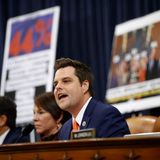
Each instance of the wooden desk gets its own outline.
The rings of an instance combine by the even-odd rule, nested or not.
[[[160,137],[132,137],[130,138],[117,138],[99,139],[77,140],[66,141],[46,142],[20,144],[0,145],[0,160],[160,160]]]

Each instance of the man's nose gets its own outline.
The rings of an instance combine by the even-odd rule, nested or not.
[[[56,90],[58,90],[62,88],[62,83],[58,82],[56,86],[55,87]]]

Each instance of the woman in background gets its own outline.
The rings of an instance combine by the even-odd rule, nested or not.
[[[47,141],[54,140],[58,140],[58,134],[61,127],[64,122],[64,113],[59,107],[56,103],[54,98],[54,94],[52,92],[48,92],[40,95],[35,98],[34,103],[35,104],[33,112],[34,112],[34,119],[33,117],[35,129],[37,134],[41,135],[40,136],[41,141]]]
[[[10,98],[6,96],[0,96],[0,145],[3,144],[12,144],[19,143],[30,142],[30,140],[28,134],[26,135],[25,136],[22,132],[22,128],[16,126],[17,110],[17,106],[15,102]]]

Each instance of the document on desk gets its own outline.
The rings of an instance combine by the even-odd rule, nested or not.
[[[124,137],[128,138],[131,137],[160,137],[160,132],[150,132],[148,133],[143,133],[129,134],[125,135]]]

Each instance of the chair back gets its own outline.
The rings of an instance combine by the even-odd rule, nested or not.
[[[149,115],[145,116],[131,117],[127,119],[126,120],[131,134],[144,133],[154,132],[154,130],[158,130],[158,129],[157,125],[155,128],[155,125],[157,118],[156,116],[152,116]],[[159,118],[159,122],[160,124],[160,120]]]
[[[160,116],[159,116],[156,121],[153,129],[154,132],[160,132]]]

